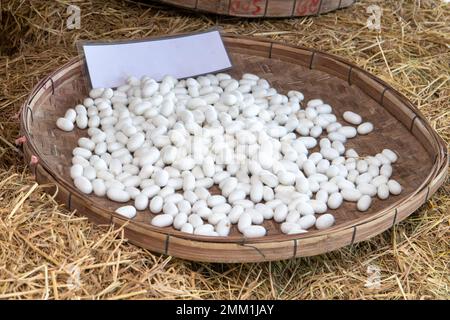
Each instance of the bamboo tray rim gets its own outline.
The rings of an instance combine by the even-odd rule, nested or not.
[[[309,238],[319,238],[351,229],[355,230],[356,227],[376,221],[399,207],[427,189],[427,200],[430,195],[430,184],[434,182],[437,177],[441,176],[443,171],[445,176],[448,163],[448,153],[445,143],[430,126],[420,111],[405,97],[385,82],[366,71],[342,58],[317,50],[305,47],[296,46],[259,38],[244,37],[232,35],[224,35],[225,44],[229,40],[246,41],[253,43],[267,43],[270,47],[270,53],[274,46],[280,46],[303,50],[311,52],[311,66],[315,55],[320,55],[340,62],[350,66],[349,77],[350,81],[353,70],[360,72],[373,79],[385,88],[383,95],[389,92],[395,96],[417,116],[413,121],[420,120],[430,134],[435,143],[436,149],[432,169],[420,187],[408,197],[400,200],[381,210],[360,220],[355,220],[340,224],[326,230],[309,232],[301,235],[272,235],[261,238],[247,239],[243,237],[241,241],[228,237],[213,237],[192,235],[176,231],[170,231],[140,222],[128,220],[112,212],[111,219],[121,220],[127,223],[135,224],[148,230],[165,236],[169,234],[173,237],[203,242],[228,243],[235,243],[243,242],[247,244],[291,241],[296,239]],[[31,94],[22,106],[21,119],[27,143],[34,154],[38,153],[28,126],[30,115],[32,119],[32,111],[29,106],[36,98],[47,91],[50,85],[54,94],[54,82],[65,72],[82,64],[83,60],[78,57],[71,60],[38,82],[34,87]],[[75,188],[56,173],[52,171],[49,165],[44,161],[39,162],[48,174],[70,191],[76,194],[81,195]],[[99,210],[106,210],[97,206],[93,200],[82,196],[93,207]],[[393,224],[399,222],[394,218]]]

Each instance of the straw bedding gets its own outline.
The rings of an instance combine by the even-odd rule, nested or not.
[[[196,263],[150,253],[127,242],[122,231],[91,224],[84,218],[60,206],[35,183],[28,167],[22,163],[20,149],[15,146],[19,126],[16,115],[21,104],[37,81],[77,54],[74,43],[79,39],[107,39],[138,38],[205,29],[218,25],[226,32],[252,36],[261,36],[320,49],[346,58],[385,80],[412,100],[446,142],[450,142],[450,91],[448,39],[450,35],[450,7],[442,1],[360,1],[350,8],[318,17],[293,19],[249,20],[195,14],[158,5],[140,5],[127,1],[28,1],[10,0],[0,8],[0,298],[89,299],[184,298],[261,299],[265,298],[286,299],[334,298],[369,299],[448,299],[450,282],[449,263],[450,259],[449,240],[450,180],[446,182],[434,196],[413,215],[390,230],[370,240],[325,255],[269,263],[247,264],[226,264]],[[380,33],[368,29],[366,8],[373,3],[380,5],[383,10]],[[81,30],[67,30],[65,22],[67,17],[66,8],[70,3],[81,7]]]

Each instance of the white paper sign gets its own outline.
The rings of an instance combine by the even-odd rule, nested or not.
[[[177,78],[183,78],[225,70],[232,66],[231,62],[218,31],[211,31],[203,33],[160,39],[120,43],[83,43],[83,48],[92,87],[116,87],[122,85],[130,75],[139,77],[146,75],[159,81],[166,75],[171,75]]]

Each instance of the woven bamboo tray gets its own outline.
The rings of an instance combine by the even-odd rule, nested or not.
[[[242,262],[275,260],[320,254],[370,238],[390,228],[407,217],[423,204],[443,183],[447,173],[448,155],[445,143],[428,124],[420,112],[400,94],[385,83],[359,68],[337,57],[310,49],[296,47],[269,41],[229,36],[224,36],[224,42],[235,65],[230,74],[236,77],[245,72],[251,72],[267,79],[281,92],[296,89],[302,91],[307,99],[319,97],[333,106],[338,117],[346,110],[352,110],[362,115],[364,119],[373,123],[376,129],[370,134],[349,140],[347,148],[355,147],[360,155],[376,154],[386,147],[399,152],[400,158],[394,165],[394,178],[405,188],[399,196],[392,196],[385,200],[374,199],[372,206],[366,213],[358,212],[354,203],[346,203],[337,210],[329,210],[336,216],[336,225],[324,231],[315,230],[299,235],[285,235],[280,232],[279,225],[271,221],[263,222],[269,232],[265,238],[246,239],[233,228],[230,237],[212,237],[188,235],[170,227],[158,228],[150,225],[151,214],[148,210],[140,213],[131,221],[113,213],[116,208],[123,205],[93,195],[85,196],[74,187],[69,174],[73,149],[79,137],[87,135],[87,130],[76,129],[71,132],[63,132],[55,127],[56,118],[64,115],[67,108],[72,107],[88,94],[82,75],[83,60],[76,59],[71,61],[38,83],[23,106],[21,112],[21,131],[23,135],[25,160],[30,166],[38,182],[45,185],[47,191],[68,208],[86,216],[95,223],[124,227],[126,237],[133,243],[157,252],[192,260],[218,262]]]
[[[247,17],[290,17],[316,15],[347,7],[353,4],[357,0],[155,0],[163,3],[198,11],[234,16]]]

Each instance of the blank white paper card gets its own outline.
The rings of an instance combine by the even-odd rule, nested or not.
[[[232,64],[223,43],[219,32],[217,30],[184,36],[178,36],[161,39],[116,43],[83,43],[83,49],[91,82],[92,88],[103,87],[117,87],[123,84],[129,76],[141,77],[145,75],[159,81],[166,75],[171,75],[179,79],[220,71],[230,68]]]

